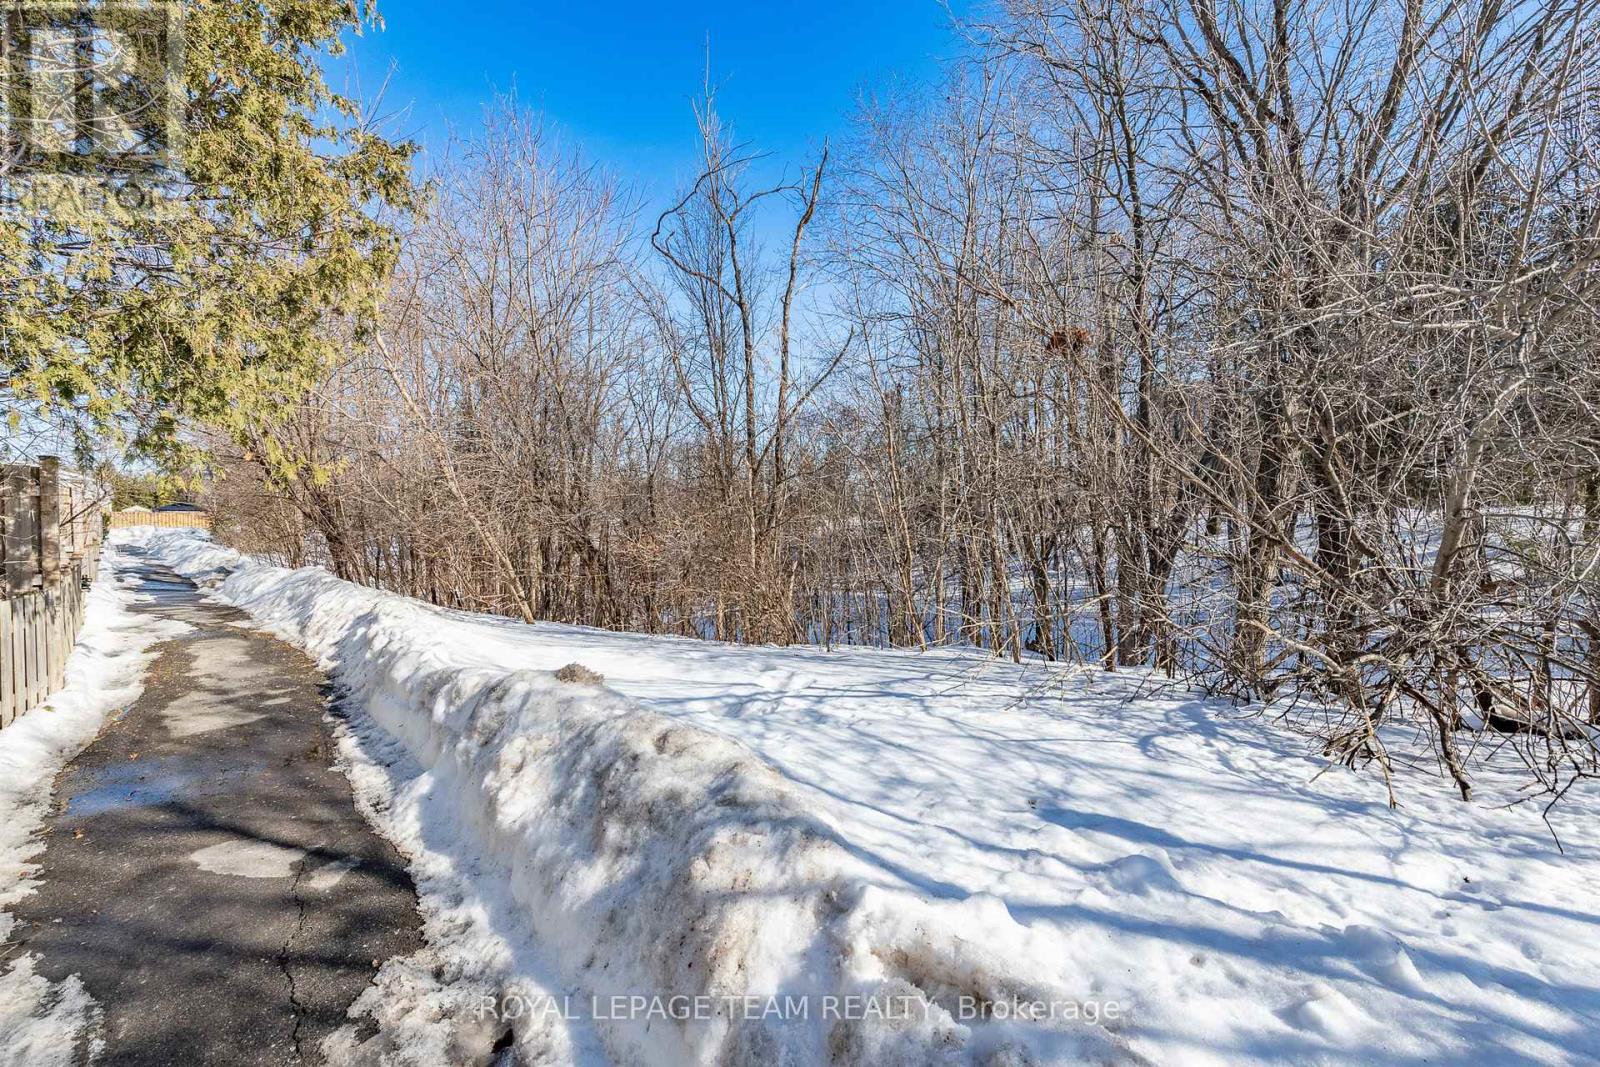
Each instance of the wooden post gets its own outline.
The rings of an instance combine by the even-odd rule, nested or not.
[[[41,456],[39,464],[38,491],[39,495],[38,516],[40,572],[43,584],[47,589],[59,579],[62,559],[60,459],[53,456]]]
[[[6,469],[5,486],[5,584],[8,595],[19,596],[34,589],[38,575],[38,505],[32,468],[20,465],[12,465]]]
[[[8,465],[0,465],[0,598],[9,598],[11,594],[8,576],[9,543],[11,535],[11,509],[10,500],[12,489],[10,474],[12,467]]]

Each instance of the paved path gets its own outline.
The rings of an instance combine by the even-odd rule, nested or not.
[[[243,613],[204,600],[190,583],[152,565],[141,565],[142,590],[156,597],[136,610],[185,620],[194,630],[157,648],[142,697],[64,771],[58,783],[59,809],[49,824],[40,891],[15,908],[23,950],[41,955],[38,972],[55,981],[76,973],[104,1012],[104,1054],[95,1063],[122,1065],[296,1064],[321,1062],[316,1050],[388,956],[414,951],[419,943],[414,891],[400,858],[355,812],[349,782],[331,766],[332,739],[325,723],[326,680],[302,654],[284,643],[241,627]]]

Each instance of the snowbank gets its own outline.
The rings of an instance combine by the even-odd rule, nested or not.
[[[55,986],[33,973],[34,958],[26,953],[11,959],[4,953],[14,920],[6,909],[34,890],[34,858],[45,847],[38,835],[51,807],[53,779],[65,764],[96,736],[109,713],[128,705],[139,695],[148,646],[183,632],[185,624],[135,614],[128,609],[138,598],[127,589],[135,580],[116,572],[124,561],[115,546],[107,546],[98,579],[88,594],[83,628],[66,666],[66,685],[43,705],[0,730],[0,969],[0,1065],[40,1067],[73,1061],[75,1035],[92,1022],[98,1011],[75,978]]]
[[[344,753],[370,813],[411,856],[423,899],[429,955],[388,965],[358,1008],[379,1021],[381,1036],[342,1055],[488,1055],[510,1019],[522,1062],[646,1064],[1042,1064],[1108,1060],[1194,1063],[1567,1062],[1600,1057],[1600,976],[1590,948],[1600,917],[1600,846],[1593,793],[1576,795],[1562,824],[1563,857],[1534,810],[1460,805],[1443,789],[1414,788],[1392,812],[1374,781],[1304,759],[1298,740],[1181,694],[1142,693],[1132,681],[993,663],[976,654],[752,649],[462,615],[338,582],[322,571],[264,567],[185,531],[137,535],[182,572],[220,583],[219,594],[317,655],[353,697]],[[660,1018],[654,996],[710,997],[713,1018]],[[551,672],[575,661],[603,674],[610,689],[560,683]],[[795,995],[809,1011],[772,1010],[768,994]],[[613,1010],[629,993],[644,997],[647,1011]],[[722,999],[755,994],[755,1010]]]
[[[237,570],[219,586],[221,595],[315,655],[426,774],[431,802],[451,811],[460,855],[510,873],[504,889],[525,919],[557,984],[612,1061],[633,1064],[859,1064],[877,1067],[1081,1061],[1110,1054],[1118,1045],[1110,1030],[1065,1017],[1027,1025],[959,1016],[1018,999],[1066,1005],[1078,995],[997,900],[932,901],[884,881],[834,830],[809,813],[805,798],[777,772],[730,738],[665,717],[605,688],[566,684],[544,671],[459,666],[452,645],[433,640],[434,612],[414,602],[343,583],[318,569],[284,570],[234,560]],[[149,546],[184,575],[213,579],[230,561],[226,551],[188,535],[149,537]],[[503,1010],[546,1024],[544,1005],[520,1004]],[[531,1057],[549,1033],[519,1034]]]

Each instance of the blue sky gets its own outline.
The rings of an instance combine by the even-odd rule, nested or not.
[[[425,145],[438,144],[452,125],[465,130],[478,123],[482,104],[497,90],[515,87],[525,103],[539,109],[593,158],[658,196],[685,178],[693,161],[694,131],[690,104],[702,81],[708,42],[721,111],[740,137],[790,164],[805,158],[824,138],[841,134],[859,89],[897,76],[920,80],[936,75],[941,60],[957,53],[961,47],[941,0],[874,0],[796,5],[779,2],[716,0],[532,0],[523,4],[494,0],[455,7],[428,0],[378,0],[387,29],[352,41],[349,57],[329,72],[335,88],[355,88],[367,97],[389,76],[385,111],[404,111],[392,131],[417,136]],[[952,5],[959,13],[971,5],[961,0]]]

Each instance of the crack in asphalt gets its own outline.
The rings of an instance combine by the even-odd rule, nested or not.
[[[298,998],[297,984],[290,961],[291,950],[304,929],[306,918],[306,902],[300,891],[300,884],[305,874],[309,857],[299,861],[290,888],[291,896],[297,910],[296,924],[286,938],[280,950],[278,961],[286,981],[290,1006],[294,1020],[291,1038],[297,1060],[304,1060],[301,1044],[301,1028],[307,1009]]]

